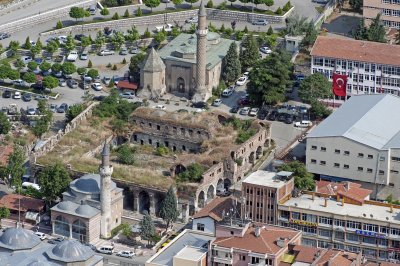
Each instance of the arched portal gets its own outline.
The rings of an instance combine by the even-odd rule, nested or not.
[[[72,234],[73,238],[78,240],[84,243],[87,242],[87,236],[86,226],[84,222],[78,219],[79,220],[75,220],[72,225]]]
[[[205,204],[205,195],[204,191],[201,191],[198,196],[198,206],[199,208],[203,208]]]
[[[67,219],[60,215],[56,217],[55,221],[55,225],[54,232],[55,234],[64,236],[69,237],[70,235],[69,223]]]
[[[161,208],[162,203],[165,197],[163,194],[158,193],[156,194],[155,195],[155,212],[156,216],[159,216],[159,212]]]
[[[223,179],[219,179],[217,185],[217,190],[220,190],[224,188],[224,183]]]
[[[139,212],[142,214],[150,213],[150,198],[149,194],[145,191],[141,191],[139,194]]]
[[[231,187],[232,183],[230,179],[226,178],[225,180],[224,178],[224,181],[223,185],[225,189],[226,190],[227,190]]]
[[[259,159],[262,155],[262,147],[260,146],[259,145],[256,151],[256,159]]]
[[[249,156],[249,163],[254,164],[255,160],[255,152],[251,152]]]
[[[214,193],[215,189],[213,185],[210,185],[207,191],[207,201],[211,201],[214,197],[215,196]]]
[[[185,93],[185,82],[183,78],[181,77],[180,76],[177,80],[177,84],[178,92],[181,93]]]

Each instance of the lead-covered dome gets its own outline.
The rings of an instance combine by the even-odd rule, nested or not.
[[[77,214],[85,216],[89,216],[91,217],[99,213],[100,211],[97,209],[86,204],[79,206],[75,211]]]
[[[46,254],[52,259],[58,261],[67,262],[67,263],[71,262],[86,261],[95,254],[89,247],[83,245],[76,240],[70,240],[65,240],[56,245],[51,251],[47,251]]]
[[[1,247],[12,250],[16,250],[31,249],[41,243],[41,241],[39,237],[32,232],[27,230],[20,227],[16,227],[18,228],[7,228],[0,237],[0,247]]]
[[[87,174],[71,182],[70,187],[73,190],[84,193],[93,193],[97,194],[100,193],[100,178],[101,178],[99,174]],[[111,189],[117,188],[115,182],[111,182]]]

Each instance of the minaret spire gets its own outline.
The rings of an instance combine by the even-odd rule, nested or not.
[[[106,142],[108,141],[104,141],[104,144],[102,152],[102,166],[109,166],[109,162],[110,152],[109,143]]]
[[[105,140],[101,156],[102,154],[102,162],[99,169],[100,175],[100,199],[101,219],[101,223],[100,232],[102,237],[105,238],[109,237],[111,233],[111,208],[111,176],[114,168],[110,164],[110,150],[109,143]]]

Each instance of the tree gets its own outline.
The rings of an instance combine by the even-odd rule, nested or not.
[[[28,83],[35,83],[36,81],[36,75],[32,72],[26,72],[23,76],[23,80]]]
[[[47,202],[50,203],[56,200],[68,187],[71,180],[70,176],[68,172],[64,166],[59,163],[50,166],[46,166],[39,174],[38,179],[40,187],[40,191]]]
[[[85,108],[84,105],[80,104],[75,104],[71,106],[70,107],[66,113],[66,118],[67,122],[69,122],[71,121],[82,112],[83,112]]]
[[[14,64],[17,69],[20,70],[26,66],[25,64],[21,59],[17,59],[15,62],[15,64]]]
[[[104,7],[100,12],[101,15],[104,16],[108,16],[110,13],[108,9],[109,8]]]
[[[8,78],[12,80],[16,80],[20,78],[20,72],[18,70],[10,69],[8,72]]]
[[[309,22],[307,28],[305,32],[306,33],[305,36],[302,41],[302,46],[312,46],[317,38],[318,34],[318,32],[315,27],[313,23],[314,22]]]
[[[367,31],[368,39],[370,41],[380,42],[385,43],[386,41],[385,36],[386,34],[384,26],[380,18],[381,14],[379,12],[376,17],[372,20],[372,22]]]
[[[356,11],[360,11],[362,6],[363,6],[363,0],[349,0],[349,4],[352,8],[353,9]]]
[[[62,65],[59,63],[54,63],[51,67],[52,72],[54,73],[58,73],[58,72],[62,71]]]
[[[151,36],[151,34],[148,28],[146,28],[146,32],[145,30],[143,37],[144,35],[144,38],[150,38]]]
[[[175,38],[176,37],[181,33],[178,28],[179,27],[173,27],[171,31],[171,36]]]
[[[64,62],[62,65],[62,72],[65,74],[70,75],[76,72],[76,66],[71,62]]]
[[[90,69],[87,73],[87,75],[93,79],[93,80],[99,76],[99,74],[98,70],[94,69]]]
[[[33,46],[31,46],[30,51],[33,58],[37,57],[35,56],[41,53],[41,47],[37,45]]]
[[[168,191],[164,200],[162,201],[160,210],[159,214],[162,219],[166,222],[166,229],[167,231],[171,222],[175,222],[179,215],[179,211],[177,209],[177,200],[172,186],[171,186]]]
[[[59,47],[59,43],[57,41],[53,40],[51,41],[47,44],[46,49],[47,52],[52,54],[53,53],[57,51]]]
[[[279,6],[275,12],[275,14],[277,14],[279,16],[283,15],[283,12],[281,8]]]
[[[396,36],[395,43],[398,45],[400,45],[400,28],[399,28],[397,33]]]
[[[274,0],[264,0],[263,2],[267,7],[268,10],[270,7],[274,5]],[[277,8],[280,9],[280,8],[281,7]],[[281,13],[283,13],[282,10]],[[278,15],[278,12],[277,13]]]
[[[281,50],[276,53],[272,53],[266,58],[255,64],[250,74],[250,81],[247,85],[247,91],[250,95],[250,99],[257,104],[260,104],[264,102],[272,105],[282,101],[285,99],[285,91],[290,82],[290,76],[292,72],[292,64],[290,60],[291,58],[289,54]]]
[[[11,129],[11,124],[8,119],[7,115],[3,112],[0,112],[0,134],[4,135],[8,134],[9,130]]]
[[[282,10],[285,12],[289,11],[292,6],[290,1],[289,1],[284,5]]]
[[[271,35],[275,33],[274,32],[271,25],[270,25],[267,32],[267,35]]]
[[[200,182],[202,178],[202,174],[204,173],[204,169],[203,166],[198,163],[193,163],[189,165],[188,166],[184,172],[179,173],[177,177],[179,178],[179,180],[183,181]]]
[[[70,17],[76,19],[76,21],[81,18],[84,18],[85,16],[85,12],[84,8],[80,7],[71,7],[69,14]]]
[[[207,8],[213,8],[214,5],[212,0],[208,0],[208,1],[206,5]]]
[[[14,56],[20,47],[20,45],[18,41],[10,41],[9,46],[10,47],[8,47],[12,54]]]
[[[324,75],[320,73],[314,73],[304,79],[301,83],[298,93],[299,97],[305,102],[311,103],[313,100],[322,99],[333,98],[332,89],[332,85]]]
[[[154,35],[154,39],[157,43],[161,44],[162,42],[166,40],[166,34],[164,30],[158,32]]]
[[[56,29],[62,29],[63,27],[63,25],[60,19],[56,24]]]
[[[36,70],[38,65],[37,64],[35,61],[32,61],[27,64],[28,69],[32,71]]]
[[[293,172],[294,181],[295,187],[301,190],[304,190],[313,191],[315,187],[315,182],[313,179],[313,174],[309,173],[306,168],[304,164],[298,161],[294,161],[289,163],[281,165],[279,168],[279,171],[286,171]]]
[[[0,228],[1,226],[1,220],[5,218],[8,218],[10,215],[10,210],[7,208],[3,206],[4,207],[0,207]]]
[[[90,41],[89,37],[84,36],[81,38],[81,42],[80,40],[82,48],[86,48],[87,46],[91,45],[91,41]]]
[[[127,34],[128,33],[126,37],[125,37],[127,40],[132,42],[137,40],[140,39],[140,34],[136,27],[134,25],[132,28],[127,30]]]
[[[13,152],[9,155],[8,159],[7,164],[4,171],[6,177],[10,179],[10,184],[18,188],[20,188],[22,184],[22,177],[25,173],[25,169],[24,165],[26,157],[24,152],[20,146],[14,145]]]
[[[68,35],[64,46],[67,50],[67,51],[71,51],[75,49],[76,45],[74,40],[72,36],[73,35]]]
[[[230,83],[234,81],[238,78],[241,73],[241,65],[238,54],[237,50],[237,46],[235,42],[232,42],[226,55],[224,59],[223,60],[224,70],[222,75],[225,82]]]
[[[143,218],[140,222],[140,226],[141,230],[140,235],[142,239],[148,240],[148,242],[149,244],[152,238],[156,233],[154,222],[153,222],[151,217],[147,212],[143,217]]]
[[[311,103],[311,107],[310,112],[316,116],[314,117],[321,118],[325,118],[329,116],[332,112],[332,110],[331,110],[324,105],[324,104],[317,100],[313,100]]]
[[[135,155],[135,149],[131,147],[127,144],[122,144],[118,149],[118,161],[122,163],[122,164],[131,165],[135,162],[134,153]]]
[[[45,61],[38,67],[43,71],[48,71],[51,67],[51,63]]]
[[[125,18],[129,18],[130,15],[128,9],[126,9],[124,14],[123,17]]]
[[[129,68],[130,76],[132,76],[134,82],[138,82],[139,81],[140,73],[140,65],[143,61],[145,58],[145,56],[142,52],[131,57],[130,62]]]
[[[146,6],[150,8],[151,8],[151,13],[152,11],[152,9],[160,5],[160,0],[143,0],[143,2],[145,5]]]
[[[254,66],[255,64],[259,59],[259,53],[257,44],[255,39],[253,35],[251,34],[250,34],[242,41],[242,45],[241,50],[240,59],[242,70],[242,71],[246,71],[247,69],[248,68]]]
[[[83,67],[79,68],[77,68],[77,72],[79,75],[83,75],[87,73],[87,69]]]
[[[308,26],[307,19],[307,17],[300,17],[298,14],[291,16],[286,19],[286,33],[289,35],[294,36],[298,36],[303,34],[306,30]]]
[[[193,8],[193,3],[195,3],[199,1],[197,0],[186,0],[184,1],[191,4],[191,8]]]
[[[42,43],[40,39],[40,37],[38,37],[36,43],[35,44],[36,48],[37,46],[40,51],[41,51],[43,47]]]
[[[54,77],[50,76],[47,76],[43,78],[42,83],[45,88],[52,89],[58,86],[58,79]]]
[[[366,19],[362,18],[353,35],[356,40],[367,40],[368,38],[367,27],[365,25],[365,20]]]
[[[32,44],[31,44],[29,36],[26,38],[26,40],[24,46],[25,49],[29,50],[31,48]]]
[[[113,45],[116,50],[119,50],[121,46],[125,43],[125,38],[122,32],[115,32],[113,35],[113,36],[111,40]]]
[[[143,16],[142,15],[142,11],[140,7],[141,6],[139,6],[136,12],[136,16],[139,17]]]
[[[112,17],[113,20],[118,20],[119,19],[119,15],[116,11]]]
[[[172,1],[175,6],[175,7],[179,5],[184,1],[182,0],[172,0]]]
[[[241,3],[246,4],[252,1],[248,0],[239,0]]]
[[[10,65],[8,65],[0,64],[0,79],[3,80],[9,77],[9,74],[12,70]]]
[[[102,45],[106,42],[106,38],[103,33],[102,31],[98,31],[96,37],[95,43],[97,47],[97,48],[101,48]]]

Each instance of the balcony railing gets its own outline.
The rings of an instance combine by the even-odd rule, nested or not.
[[[219,263],[228,264],[232,264],[232,258],[228,257],[222,257],[214,256],[213,259],[214,262]]]

